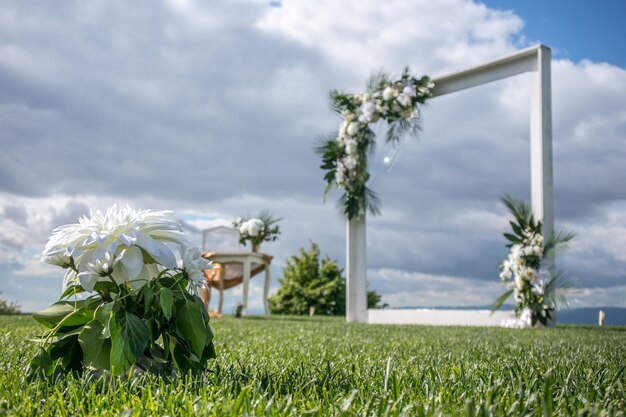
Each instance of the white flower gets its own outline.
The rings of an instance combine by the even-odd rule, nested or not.
[[[358,162],[357,158],[352,156],[349,156],[343,159],[343,164],[348,171],[352,171],[355,167],[356,168]]]
[[[525,327],[531,327],[532,325],[532,311],[527,307],[523,309],[519,319],[521,325]]]
[[[397,91],[393,88],[389,86],[384,89],[382,94],[383,100],[388,101],[392,99],[397,95]]]
[[[342,163],[341,162],[337,162],[337,166],[335,174],[335,180],[337,184],[338,187],[343,187],[345,184],[345,175],[344,171],[345,169]]]
[[[359,122],[364,123],[369,123],[373,121],[375,117],[376,107],[375,103],[371,101],[364,101],[360,107],[361,114],[359,117]]]
[[[356,135],[359,129],[359,127],[358,123],[354,122],[350,122],[352,123],[349,123],[347,128],[346,131],[348,135],[352,136]]]
[[[541,280],[536,280],[532,283],[532,287],[531,290],[534,295],[543,295],[544,293],[545,287],[545,283]]]
[[[194,247],[192,248],[186,248],[183,250],[182,257],[181,266],[184,272],[186,272],[190,280],[197,285],[200,285],[204,283],[205,277],[203,271],[207,269],[212,269],[213,267],[210,262],[203,258],[200,251]]]
[[[538,257],[541,256],[542,252],[541,247],[539,246],[533,246],[532,249],[532,254]]]
[[[348,155],[352,155],[356,154],[358,146],[358,142],[354,139],[350,139],[345,142],[345,150]]]
[[[435,87],[435,83],[431,81],[427,84],[427,88],[429,89],[433,89]]]
[[[106,252],[103,257],[92,262],[88,262],[86,269],[78,274],[78,280],[81,286],[87,291],[92,291],[95,285],[98,280],[112,274],[114,267],[120,260],[122,256],[114,257],[110,252]]]
[[[526,269],[524,272],[524,278],[529,281],[531,281],[535,279],[536,275],[536,271],[532,268],[526,268]]]
[[[524,285],[524,281],[521,276],[516,274],[515,277],[514,281],[516,289],[520,291],[522,290]]]
[[[426,87],[421,86],[417,88],[419,95],[428,95],[430,92],[428,88]]]
[[[247,226],[247,234],[252,237],[256,237],[262,230],[264,226],[264,225],[263,221],[257,218],[252,218],[254,219],[251,219],[246,222]]]
[[[410,97],[414,97],[416,96],[415,87],[412,85],[408,85],[403,88],[402,94],[406,95]]]
[[[56,266],[58,266],[65,269],[70,267],[72,262],[71,257],[67,251],[64,252],[53,254],[42,259],[47,263]]]
[[[401,104],[403,106],[409,106],[411,103],[411,98],[407,95],[403,93],[402,93],[396,98],[397,102]]]
[[[344,120],[341,124],[339,129],[338,136],[338,140],[344,136],[346,135],[347,125],[348,127],[348,122]]]
[[[116,282],[132,281],[138,278],[144,268],[144,264],[157,263],[169,269],[176,268],[176,256],[166,244],[188,245],[179,225],[171,216],[171,212],[153,212],[149,210],[135,210],[128,206],[120,209],[114,204],[106,212],[92,211],[89,217],[80,217],[79,223],[62,226],[54,230],[42,254],[42,259],[47,262],[61,253],[71,254],[78,272],[83,275],[85,281],[90,288],[94,269],[100,267],[108,254],[116,262],[108,263],[108,266],[116,265],[112,273]]]

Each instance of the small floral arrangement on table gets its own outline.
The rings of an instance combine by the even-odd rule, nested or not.
[[[198,372],[204,370],[209,359],[216,356],[207,312],[196,292],[197,287],[205,284],[203,270],[212,268],[210,263],[203,259],[198,248],[190,248],[177,222],[171,218],[170,212],[155,212],[114,206],[104,212],[92,211],[89,217],[81,217],[78,223],[62,226],[54,230],[42,254],[42,260],[65,269],[64,290],[60,300],[47,309],[34,314],[34,318],[49,329],[39,338],[40,348],[30,365],[30,375],[50,376],[60,373],[82,374],[86,369],[110,371],[113,375],[127,372],[131,367],[145,371],[173,372],[175,368],[183,372]],[[172,247],[181,252],[179,261]]]
[[[427,76],[417,77],[411,74],[407,67],[399,79],[393,80],[386,74],[380,73],[370,78],[367,87],[367,92],[360,94],[347,94],[332,90],[330,94],[332,109],[343,117],[338,133],[328,136],[317,150],[322,158],[321,168],[326,171],[324,178],[326,185],[324,196],[333,186],[346,191],[339,201],[344,213],[348,219],[359,219],[368,210],[373,214],[380,214],[380,201],[376,193],[366,186],[370,176],[368,169],[368,158],[372,156],[376,146],[375,135],[370,126],[382,119],[388,123],[386,142],[398,142],[404,134],[417,132],[420,115],[420,107],[431,97],[434,84]]]
[[[261,243],[267,241],[276,241],[280,233],[280,229],[277,223],[283,218],[274,218],[270,211],[264,211],[257,217],[248,219],[240,217],[233,222],[233,226],[239,230],[240,236],[239,243],[246,246],[246,242],[250,242],[253,252],[257,252]]]
[[[500,279],[509,289],[494,304],[493,310],[498,309],[512,294],[516,303],[514,311],[515,318],[503,321],[503,326],[517,328],[534,327],[539,323],[545,326],[554,318],[554,312],[557,307],[567,305],[567,300],[563,291],[570,285],[563,273],[557,273],[553,275],[548,264],[548,259],[553,259],[555,250],[566,246],[575,236],[571,233],[561,231],[545,242],[542,233],[542,222],[535,219],[530,208],[526,203],[511,196],[505,196],[501,199],[514,217],[514,221],[510,221],[513,233],[504,233],[504,237],[510,242],[507,246],[510,250],[508,256],[500,265]]]

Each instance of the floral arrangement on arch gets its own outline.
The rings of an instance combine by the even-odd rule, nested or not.
[[[275,218],[270,211],[264,211],[260,213],[258,217],[250,218],[245,218],[239,217],[233,222],[233,226],[239,230],[240,237],[239,242],[241,245],[245,245],[249,241],[253,252],[257,252],[261,243],[267,241],[276,241],[280,233],[280,229],[277,223],[283,218]]]
[[[503,321],[503,326],[517,328],[533,327],[539,324],[546,326],[554,319],[554,312],[557,308],[568,305],[564,291],[570,284],[562,272],[552,274],[549,262],[554,256],[555,250],[566,247],[569,242],[574,238],[574,234],[561,231],[545,242],[542,233],[542,221],[535,219],[530,208],[526,203],[511,196],[505,196],[501,199],[515,219],[510,222],[512,233],[504,233],[504,237],[510,242],[506,245],[510,250],[508,257],[499,265],[501,282],[509,289],[494,304],[493,310],[498,309],[512,294],[516,303],[514,310],[515,318]]]
[[[322,158],[321,168],[326,171],[324,178],[326,185],[324,197],[333,186],[346,191],[339,200],[348,219],[357,219],[363,216],[368,209],[372,214],[380,214],[380,200],[376,193],[365,185],[370,177],[368,170],[368,159],[375,150],[375,135],[370,125],[384,119],[388,124],[386,142],[397,142],[404,134],[417,132],[420,108],[432,94],[434,84],[427,75],[420,78],[411,75],[407,67],[399,79],[392,81],[388,75],[381,73],[370,78],[367,87],[367,92],[360,94],[346,94],[333,90],[330,94],[332,108],[343,117],[338,133],[330,135],[317,149]]]
[[[40,348],[30,364],[30,375],[50,377],[60,373],[82,374],[86,370],[104,370],[116,375],[135,369],[170,373],[175,370],[199,372],[205,369],[208,360],[216,356],[207,312],[196,293],[197,287],[205,284],[203,270],[213,267],[201,255],[199,249],[190,247],[177,222],[171,218],[171,213],[163,211],[136,210],[130,207],[119,208],[114,204],[106,212],[92,211],[89,217],[81,217],[78,223],[62,226],[54,230],[42,254],[42,261],[65,269],[64,290],[60,300],[47,309],[34,314],[34,318],[49,329],[39,338]]]

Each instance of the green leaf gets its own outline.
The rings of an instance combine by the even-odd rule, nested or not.
[[[70,286],[64,291],[60,297],[61,299],[69,297],[73,295],[81,293],[85,291],[80,285],[74,285]]]
[[[174,339],[172,339],[170,345],[170,351],[172,359],[178,368],[183,372],[187,372],[191,367],[191,361],[187,354],[186,350]]]
[[[517,236],[507,233],[505,233],[503,234],[506,239],[514,243],[522,243],[521,238],[520,240]]]
[[[94,291],[98,292],[99,293],[118,293],[119,291],[119,287],[115,283],[108,281],[97,281],[94,287]]]
[[[169,320],[172,315],[172,309],[174,304],[174,300],[172,291],[168,288],[163,287],[159,291],[159,301],[161,309],[166,319]]]
[[[85,325],[78,337],[78,340],[83,351],[83,366],[90,367],[96,369],[110,369],[110,364],[111,340],[107,338],[103,340],[103,335],[104,327],[99,320],[93,320]]]
[[[196,300],[191,300],[187,299],[176,311],[176,329],[180,336],[185,340],[197,357],[201,357],[206,346],[209,341],[208,316],[201,302],[196,302]]]
[[[149,341],[149,336],[147,327],[141,319],[135,315],[124,310],[112,313],[110,322],[111,340],[111,346],[110,361],[111,371],[114,375],[123,372],[136,362],[137,358],[142,354]]]
[[[152,302],[153,304],[155,294],[153,288],[149,286],[145,286],[143,290],[143,295],[142,293],[144,304],[144,316],[150,311],[152,310]]]
[[[53,367],[54,363],[51,358],[48,351],[42,348],[41,348],[33,358],[30,362],[27,373],[28,378],[31,379],[38,377],[43,377],[51,375],[53,371]]]
[[[513,292],[515,290],[511,289],[505,293],[497,299],[492,307],[492,313],[500,308],[502,305],[509,297]]]
[[[77,308],[74,307],[75,304],[80,305],[84,303],[76,303],[65,301],[60,301],[43,310],[33,314],[33,318],[42,324],[49,328],[53,328],[59,324],[63,320],[67,317],[67,318],[63,323],[64,326],[74,326],[87,323],[90,319],[83,314],[79,313]]]
[[[96,319],[104,326],[108,326],[110,320],[111,314],[112,309],[114,305],[114,302],[111,302],[99,305],[94,314],[95,319]]]
[[[83,369],[82,363],[83,359],[83,352],[77,338],[73,338],[69,344],[63,355],[61,359],[61,365],[63,369],[67,372],[72,371],[77,374],[81,374]]]

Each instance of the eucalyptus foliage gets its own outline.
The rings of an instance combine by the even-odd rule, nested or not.
[[[330,92],[331,108],[343,118],[339,131],[327,136],[316,150],[321,155],[322,161],[321,167],[325,172],[324,179],[326,183],[324,197],[333,186],[345,190],[339,201],[342,211],[348,219],[358,219],[368,211],[375,215],[380,213],[380,199],[376,193],[366,185],[370,177],[368,170],[368,160],[374,153],[376,146],[376,137],[371,125],[381,120],[387,121],[386,143],[397,142],[404,134],[416,134],[419,126],[420,108],[432,94],[431,91],[434,86],[429,77],[425,76],[418,78],[410,73],[407,67],[399,79],[393,80],[386,74],[380,73],[371,77],[368,83],[366,93],[358,94],[348,94],[334,90]]]

